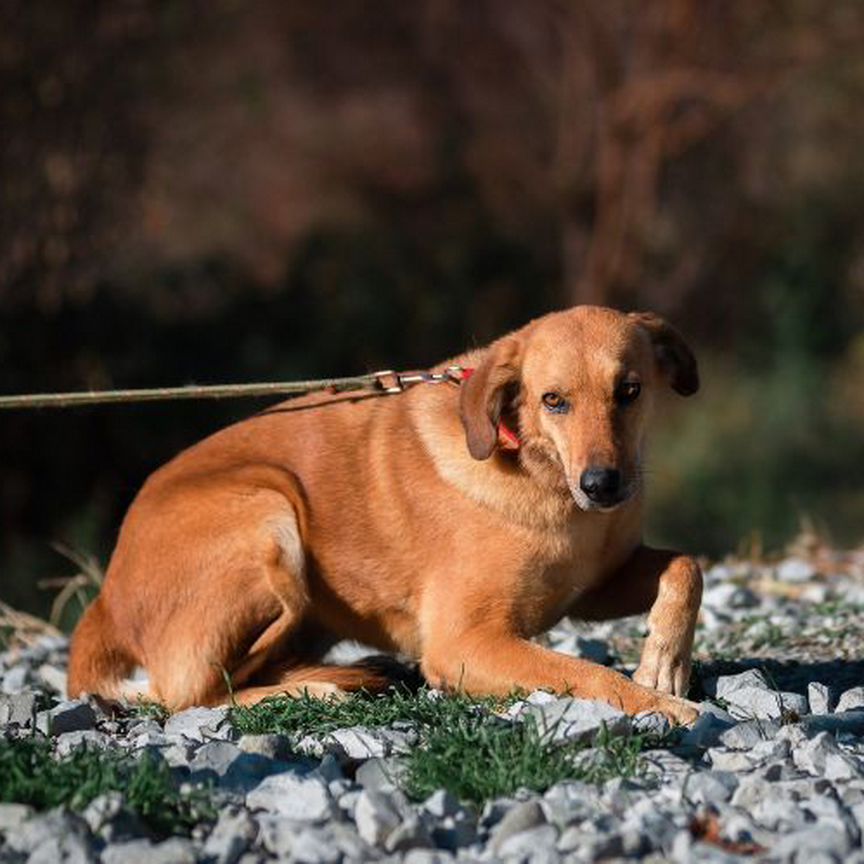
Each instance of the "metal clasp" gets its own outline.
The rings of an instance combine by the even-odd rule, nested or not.
[[[400,373],[393,370],[382,370],[372,373],[377,387],[380,392],[388,394],[402,393],[407,388],[416,384],[424,384],[459,383],[462,379],[462,367],[456,366],[450,366],[442,372],[436,373],[424,371]]]
[[[389,394],[400,393],[405,389],[402,380],[402,376],[397,372],[393,370],[379,370],[371,374],[375,381],[375,385],[380,392]]]

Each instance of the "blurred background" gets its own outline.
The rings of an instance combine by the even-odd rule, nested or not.
[[[556,308],[587,301],[666,314],[698,347],[705,387],[697,397],[664,406],[653,442],[649,539],[717,557],[743,547],[780,548],[806,523],[844,546],[864,539],[864,6],[859,0],[531,0],[332,0],[326,4],[292,0],[1,0],[0,18],[0,393],[271,380],[424,366]],[[50,544],[63,542],[105,564],[124,510],[145,476],[177,450],[262,404],[244,401],[11,413],[0,416],[0,599],[42,614],[53,596],[37,582],[76,571]]]

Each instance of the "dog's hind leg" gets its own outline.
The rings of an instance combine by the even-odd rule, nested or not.
[[[72,645],[67,688],[69,696],[75,698],[83,693],[98,694],[110,700],[123,697],[123,680],[131,674],[136,665],[136,660],[122,644],[113,621],[98,597],[86,610],[76,629]]]
[[[152,697],[174,710],[197,704],[217,704],[227,701],[231,692],[244,689],[263,667],[291,655],[291,640],[303,623],[309,606],[304,557],[293,509],[282,499],[278,508],[253,507],[232,525],[232,530],[219,534],[212,531],[199,533],[196,548],[182,551],[174,562],[179,574],[195,585],[186,589],[183,600],[167,615],[161,632],[149,634],[147,642],[151,647],[144,664],[150,675]],[[188,578],[190,559],[196,570],[192,581]]]

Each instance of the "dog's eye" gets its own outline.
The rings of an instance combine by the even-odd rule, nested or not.
[[[547,410],[554,413],[564,413],[568,408],[568,404],[566,399],[556,392],[548,392],[543,394],[542,399],[542,403]]]
[[[633,381],[625,381],[620,383],[615,394],[616,401],[623,406],[633,403],[639,396],[641,392],[641,383]]]

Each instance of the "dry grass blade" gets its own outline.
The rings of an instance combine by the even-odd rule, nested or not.
[[[52,548],[79,568],[79,572],[71,576],[40,580],[38,584],[40,588],[60,588],[53,602],[49,620],[52,625],[59,627],[71,602],[76,598],[82,611],[89,604],[94,594],[100,590],[104,580],[104,573],[97,559],[93,556],[62,543],[52,543]]]
[[[43,637],[48,636],[54,637],[62,635],[58,629],[51,624],[35,616],[17,610],[0,601],[0,647],[9,648],[21,648],[28,647]]]

